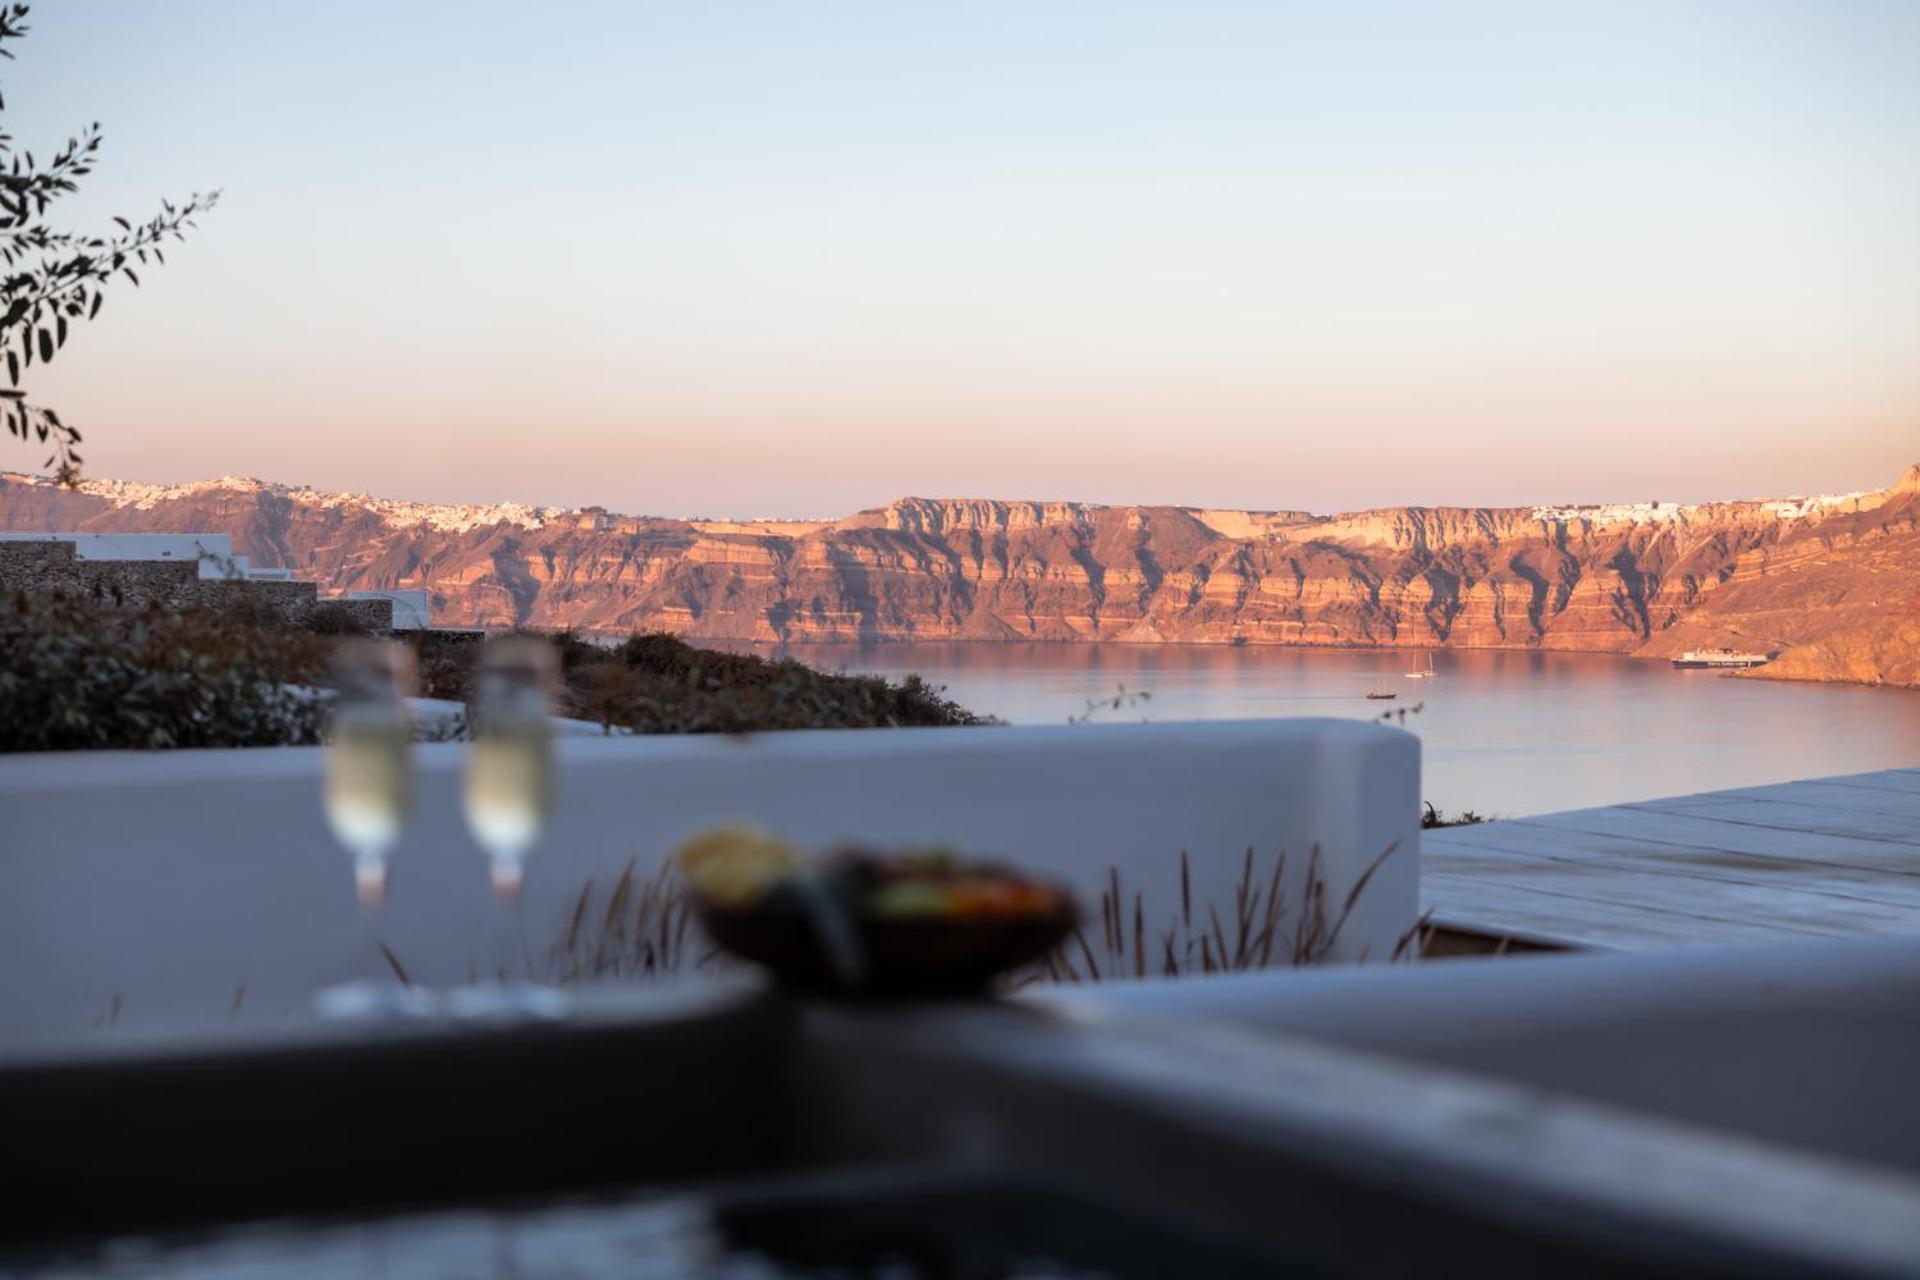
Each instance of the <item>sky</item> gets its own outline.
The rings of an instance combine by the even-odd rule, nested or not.
[[[1250,2],[704,3],[41,0],[1,77],[9,132],[40,154],[96,118],[107,137],[90,185],[58,207],[65,225],[104,229],[197,189],[222,188],[222,202],[137,290],[122,285],[28,390],[85,431],[89,474],[159,482],[232,474],[435,501],[528,501],[661,514],[828,516],[914,494],[1343,510],[1379,505],[1688,500],[1882,487],[1920,456],[1920,4],[1835,0],[1571,4]],[[0,438],[0,467],[35,470],[44,453]]]

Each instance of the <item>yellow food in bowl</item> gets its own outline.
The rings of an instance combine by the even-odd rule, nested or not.
[[[799,850],[760,829],[740,824],[713,829],[696,835],[683,844],[676,855],[677,865],[693,891],[718,904],[737,907],[751,905],[777,880],[806,866]]]
[[[946,886],[924,881],[903,880],[880,888],[869,898],[868,909],[872,914],[881,917],[940,916],[948,914],[951,909],[951,896]]]

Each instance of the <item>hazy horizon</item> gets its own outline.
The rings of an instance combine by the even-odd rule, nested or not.
[[[532,21],[496,3],[266,7],[219,0],[35,6],[31,34],[0,69],[10,133],[40,153],[97,118],[107,133],[99,167],[60,220],[86,229],[216,186],[223,204],[25,386],[84,431],[89,475],[169,484],[227,474],[434,502],[521,502],[663,514],[837,516],[911,494],[1339,512],[1386,506],[1714,500],[1884,488],[1920,450],[1920,5],[1885,3],[1179,5],[680,7],[581,1]],[[8,441],[0,469],[38,471],[43,451]]]

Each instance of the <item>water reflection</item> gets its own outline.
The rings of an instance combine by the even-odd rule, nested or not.
[[[1178,645],[887,644],[876,646],[793,646],[792,655],[822,668],[898,675],[917,670],[967,706],[1018,723],[1062,723],[1122,686],[1151,693],[1151,700],[1095,719],[1175,720],[1314,715],[1366,718],[1420,704],[1405,724],[1425,741],[1426,793],[1440,807],[1518,815],[1920,763],[1920,693],[1745,679],[1611,656],[1520,651],[1456,651],[1435,653],[1436,679],[1406,679],[1426,661],[1424,653]],[[1369,688],[1394,692],[1392,702],[1366,701]]]

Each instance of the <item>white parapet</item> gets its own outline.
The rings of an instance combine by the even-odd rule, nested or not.
[[[1263,878],[1285,853],[1285,937],[1297,927],[1314,849],[1326,900],[1336,911],[1368,867],[1378,864],[1329,953],[1333,959],[1386,959],[1414,923],[1418,900],[1419,741],[1405,732],[1347,720],[1296,719],[1182,724],[859,730],[558,740],[560,795],[550,832],[531,863],[523,907],[528,949],[538,963],[565,927],[589,880],[604,894],[629,863],[650,876],[685,837],[715,822],[754,821],[814,848],[840,841],[950,844],[969,854],[998,857],[1068,880],[1083,897],[1092,944],[1099,947],[1098,895],[1116,870],[1128,900],[1139,890],[1150,948],[1179,909],[1179,854],[1190,853],[1195,911],[1216,904],[1227,921],[1249,849]],[[0,756],[0,1029],[83,1027],[116,1006],[124,1020],[225,1017],[243,985],[249,1014],[300,1009],[315,989],[366,971],[369,955],[356,914],[350,865],[321,816],[322,748]],[[521,955],[501,955],[485,865],[458,814],[464,744],[419,746],[413,821],[396,855],[383,936],[416,982],[451,986]]]

